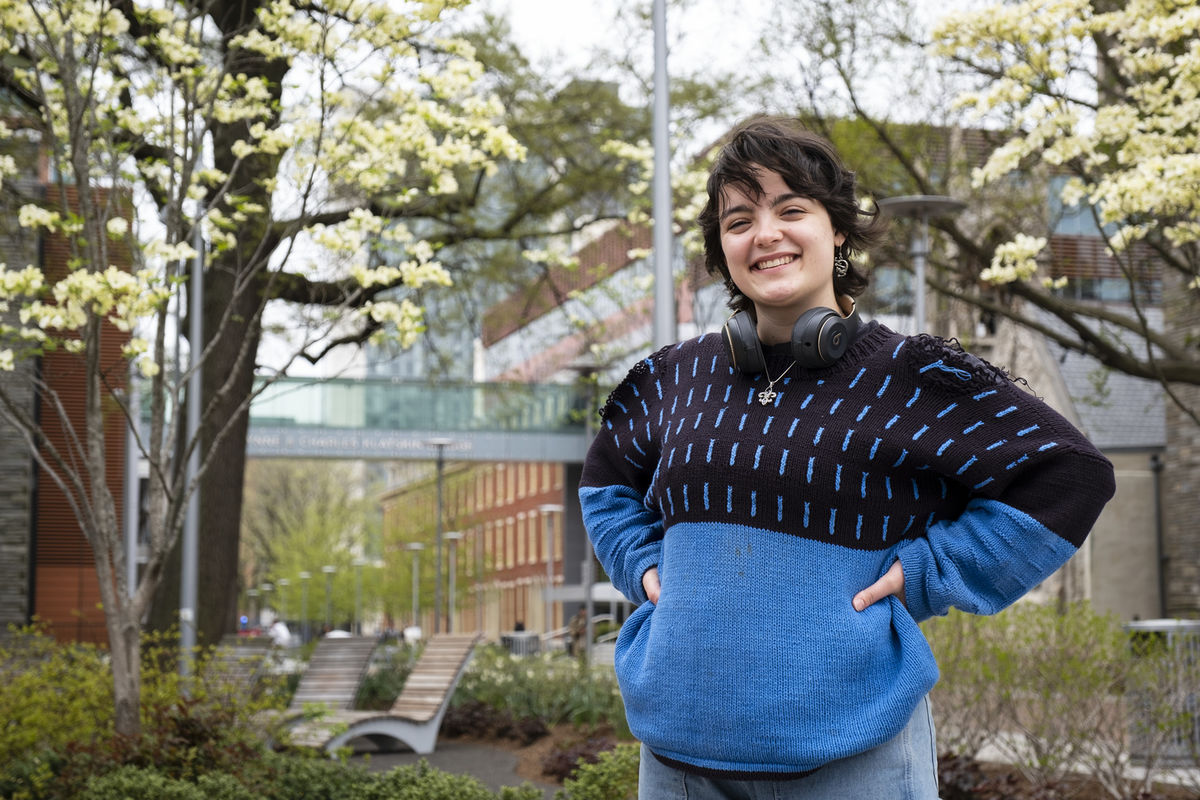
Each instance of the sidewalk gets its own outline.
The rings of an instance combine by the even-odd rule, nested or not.
[[[424,758],[432,767],[448,773],[473,776],[494,792],[505,786],[519,786],[527,782],[543,790],[546,800],[553,800],[557,785],[549,782],[531,781],[516,774],[517,757],[515,753],[502,748],[483,743],[441,738],[438,742],[435,752],[424,757],[409,750],[393,752],[368,752],[358,753],[351,759],[351,763],[365,763],[370,772],[385,772],[395,767],[415,764]]]

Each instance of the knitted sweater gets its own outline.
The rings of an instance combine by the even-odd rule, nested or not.
[[[881,744],[900,732],[939,674],[917,622],[953,607],[984,614],[1000,611],[1055,571],[1076,551],[1114,490],[1112,466],[1078,430],[996,368],[930,336],[906,338],[872,322],[835,366],[817,370],[791,368],[766,406],[759,400],[768,378],[734,371],[723,337],[714,333],[664,348],[635,366],[601,409],[602,425],[585,462],[579,492],[584,521],[598,557],[617,588],[639,606],[620,629],[615,662],[631,731],[660,759],[692,771],[743,778],[795,776]],[[856,613],[850,599],[879,578],[898,557],[904,569],[906,602],[892,596]],[[765,349],[769,374],[779,376],[792,360],[785,345]],[[652,565],[659,568],[662,590],[657,606],[648,602],[641,579]]]

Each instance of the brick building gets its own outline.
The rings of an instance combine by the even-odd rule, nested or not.
[[[107,642],[94,556],[66,496],[50,475],[35,462],[23,433],[0,419],[0,611],[0,625],[25,624],[36,619],[60,639]],[[16,371],[0,373],[0,387],[12,403],[37,420],[45,437],[81,471],[81,449],[87,445],[84,434],[85,368],[83,357],[58,350],[18,362]],[[24,203],[55,198],[63,192],[69,207],[78,202],[75,187],[50,184],[49,170],[35,143],[14,139],[20,163],[35,167],[14,182],[5,181],[3,225],[0,229],[0,250],[4,263],[16,269],[32,263],[40,267],[50,283],[66,275],[71,252],[66,238],[17,227],[15,210]],[[124,468],[124,417],[110,402],[106,407],[105,432],[106,480],[121,517]],[[130,336],[107,325],[103,326],[100,362],[109,391],[120,391],[126,384],[127,364],[120,349]],[[116,246],[109,251],[115,265],[129,267],[129,253]]]

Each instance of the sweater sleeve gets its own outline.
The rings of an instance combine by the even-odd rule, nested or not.
[[[587,454],[580,481],[579,496],[584,524],[597,556],[617,589],[634,603],[641,604],[648,600],[642,584],[643,573],[659,563],[663,534],[663,517],[647,496],[658,461],[658,437],[656,427],[651,420],[651,406],[657,400],[658,370],[664,349],[637,364],[610,396],[601,411],[600,428]]]
[[[1115,490],[1113,466],[1078,429],[1034,396],[1020,389],[994,367],[953,350],[934,363],[937,376],[924,387],[949,409],[952,433],[969,442],[976,428],[987,434],[969,450],[958,450],[953,435],[943,447],[946,458],[929,465],[970,489],[966,506],[957,517],[933,522],[923,536],[903,541],[896,550],[904,570],[906,603],[916,621],[945,613],[952,607],[979,614],[993,614],[1010,605],[1056,571],[1077,551]],[[958,394],[937,391],[942,387],[962,381]]]

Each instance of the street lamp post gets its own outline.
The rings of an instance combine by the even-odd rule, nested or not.
[[[324,621],[326,632],[332,628],[331,622],[332,614],[331,598],[332,586],[332,575],[336,571],[336,567],[332,565],[324,565],[321,570],[325,575],[325,598]]]
[[[463,538],[464,534],[459,531],[446,532],[445,537],[449,544],[449,580],[448,603],[446,626],[447,633],[453,633],[453,620],[456,607],[456,575],[457,567],[456,560],[457,542]]]
[[[670,172],[669,123],[669,82],[667,64],[666,0],[654,0],[652,9],[654,40],[653,117],[653,146],[654,160],[653,183],[653,240],[655,284],[654,299],[653,334],[655,349],[676,341],[677,329],[673,267],[673,237]]]
[[[551,595],[554,584],[553,520],[552,514],[563,512],[563,505],[548,503],[539,506],[539,510],[544,516],[544,546],[546,565],[546,585],[544,593],[545,619],[545,632],[549,633],[553,626],[553,603]]]
[[[246,594],[250,601],[250,606],[251,610],[250,617],[251,623],[253,627],[257,627],[259,622],[259,607],[258,598],[260,593],[257,588],[252,588],[247,590]]]
[[[412,565],[412,626],[419,626],[419,555],[424,546],[421,542],[411,542],[406,545],[406,549],[412,552],[413,556]]]
[[[913,261],[915,294],[914,301],[914,330],[910,333],[917,334],[924,332],[926,324],[925,299],[925,276],[926,258],[929,252],[928,227],[928,218],[955,214],[966,208],[966,204],[950,197],[937,195],[910,195],[879,199],[877,203],[880,209],[894,216],[915,218],[920,222],[913,231],[910,250]]]
[[[262,600],[262,608],[264,612],[271,608],[270,595],[274,588],[272,584],[268,582],[263,582],[259,587]]]
[[[594,634],[594,601],[593,597],[594,569],[594,548],[585,531],[584,536],[585,552],[582,567],[581,582],[584,588],[585,620],[585,663],[591,664]],[[581,384],[588,388],[587,412],[584,417],[586,441],[590,442],[595,434],[593,418],[596,401],[595,393],[596,383],[595,378],[601,368],[601,364],[590,354],[575,360],[568,366],[579,375]]]
[[[433,633],[440,633],[440,620],[442,612],[442,556],[443,534],[443,495],[444,473],[444,452],[446,447],[453,444],[453,440],[445,437],[435,437],[426,441],[427,445],[437,449],[436,470],[436,561],[435,573],[436,577],[434,603]]]
[[[287,600],[287,589],[291,581],[287,578],[281,578],[276,581],[279,592],[280,617],[286,622],[288,618]]]
[[[362,568],[367,562],[361,557],[356,557],[352,563],[355,569],[355,614],[352,626],[352,632],[356,635],[361,635],[362,613]]]
[[[307,571],[303,571],[298,574],[300,575],[302,599],[301,604],[301,614],[303,622],[303,642],[307,642],[310,637],[310,632],[308,610],[308,583],[311,577],[311,573]]]

